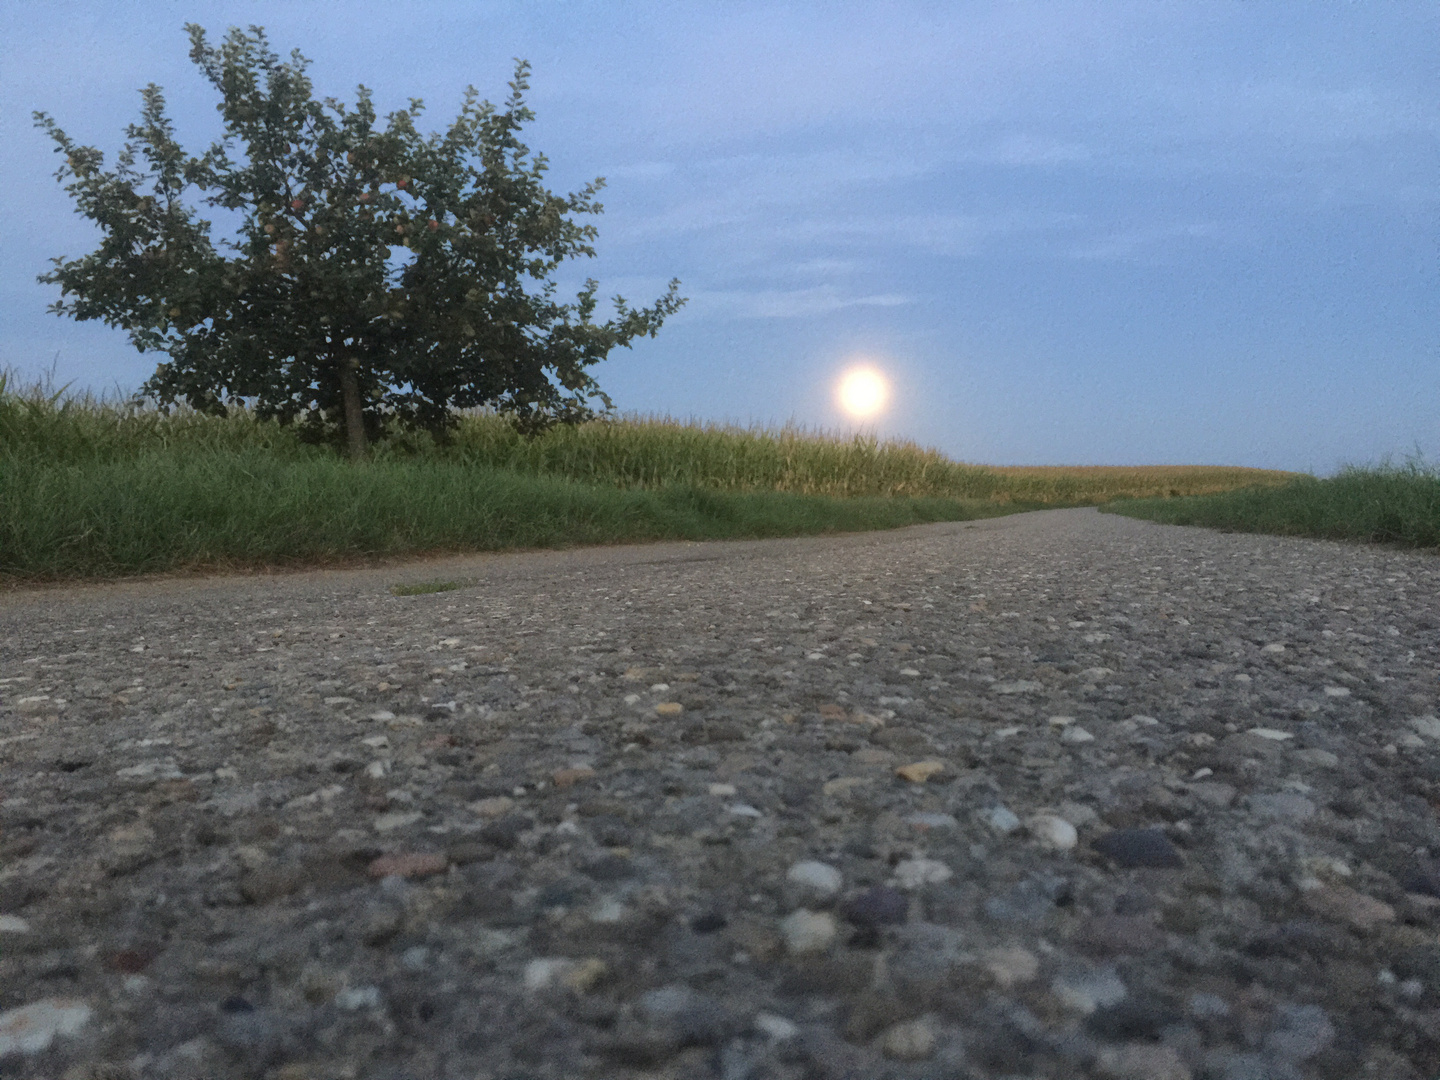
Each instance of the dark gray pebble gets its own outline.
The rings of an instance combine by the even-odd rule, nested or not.
[[[1092,845],[1094,849],[1123,868],[1178,868],[1184,865],[1184,858],[1159,827],[1117,829],[1095,840]]]

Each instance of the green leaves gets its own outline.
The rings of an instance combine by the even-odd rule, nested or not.
[[[103,235],[98,251],[78,260],[59,259],[41,282],[60,285],[62,299],[51,310],[127,329],[137,347],[169,354],[143,390],[166,405],[181,399],[200,409],[223,413],[227,400],[250,399],[261,417],[276,417],[318,440],[347,439],[355,455],[390,426],[427,428],[442,436],[454,425],[453,410],[488,405],[510,413],[526,431],[590,417],[594,400],[611,407],[587,370],[614,348],[655,332],[683,303],[676,282],[649,308],[633,309],[617,296],[614,318],[596,322],[598,284],[589,281],[571,304],[556,301],[553,275],[569,259],[593,256],[596,228],[580,217],[599,214],[600,180],[562,196],[544,186],[547,163],[518,138],[533,114],[524,103],[530,66],[519,61],[503,109],[467,89],[459,115],[446,131],[423,136],[415,126],[424,106],[417,98],[379,124],[369,91],[361,85],[353,109],[330,97],[317,102],[300,52],[285,61],[272,51],[261,28],[232,29],[218,48],[192,23],[190,57],[220,94],[224,136],[197,158],[178,147],[159,87],[142,90],[142,112],[111,172],[94,148],[76,146],[46,114],[35,115],[66,159],[56,176]],[[212,224],[181,200],[187,195],[233,222],[233,234],[212,241]]]

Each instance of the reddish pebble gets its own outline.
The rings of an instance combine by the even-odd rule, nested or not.
[[[445,855],[436,853],[392,853],[377,857],[368,865],[368,872],[371,877],[379,879],[391,876],[399,876],[405,878],[421,878],[444,872],[448,866],[448,860]]]
[[[585,767],[558,770],[551,777],[555,787],[561,789],[568,788],[580,782],[595,777],[595,770]]]

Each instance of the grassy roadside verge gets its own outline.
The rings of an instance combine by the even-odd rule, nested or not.
[[[1237,490],[1188,498],[1122,500],[1102,507],[1109,512],[1171,524],[1204,526],[1224,530],[1386,543],[1419,548],[1440,548],[1440,469],[1416,463],[1405,465],[1346,469],[1327,479],[1302,478],[1274,488]]]
[[[673,484],[656,490],[619,488],[441,461],[387,461],[356,468],[336,459],[283,460],[261,451],[184,456],[166,455],[66,469],[32,470],[0,482],[0,579],[32,581],[108,577],[200,567],[233,568],[320,563],[361,556],[546,547],[667,539],[753,538],[892,528],[918,523],[988,517],[1028,507],[934,498],[813,496],[761,491],[736,493]]]

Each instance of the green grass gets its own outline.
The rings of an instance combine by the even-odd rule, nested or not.
[[[0,372],[0,578],[11,582],[103,577],[190,569],[312,564],[379,556],[650,540],[780,536],[888,528],[929,521],[971,519],[1042,506],[1093,504],[1117,497],[1205,492],[1288,480],[1291,474],[1207,467],[998,469],[959,463],[912,443],[830,435],[791,427],[774,429],[685,424],[658,417],[599,421],[524,439],[504,419],[483,413],[464,416],[450,445],[439,446],[423,435],[389,440],[357,467],[327,448],[305,444],[289,429],[240,411],[219,419],[180,409],[167,412],[36,385],[18,389]]]
[[[390,590],[393,596],[409,596],[426,595],[457,590],[463,587],[463,582],[437,580],[426,582],[399,584],[392,586]]]
[[[1148,499],[1116,502],[1104,508],[1120,514],[1173,524],[1205,526],[1230,531],[1254,532],[1395,544],[1410,547],[1440,548],[1440,468],[1415,460],[1403,466],[1349,467],[1330,479],[1300,478],[1276,488],[1246,489],[1183,499]]]

